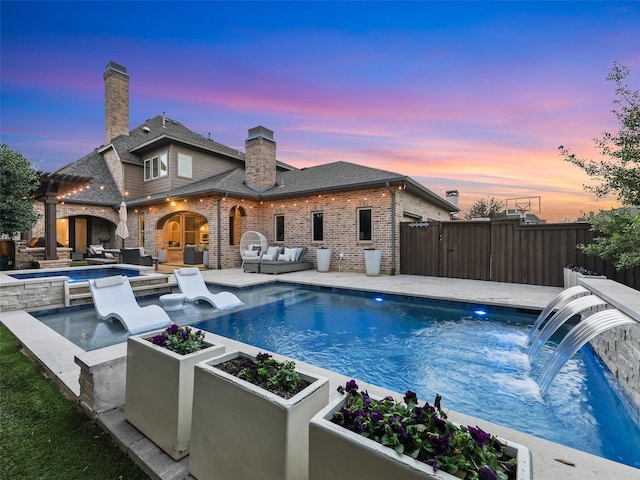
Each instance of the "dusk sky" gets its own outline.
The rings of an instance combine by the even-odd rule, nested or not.
[[[438,194],[459,189],[462,210],[480,198],[492,196],[500,200],[516,197],[541,196],[541,217],[551,221],[617,206],[614,199],[597,200],[581,188],[591,179],[559,156],[557,146],[564,145],[580,156],[598,159],[592,138],[618,130],[618,123],[612,113],[615,85],[605,79],[616,61],[632,70],[626,82],[632,90],[640,89],[640,2],[380,2],[246,1],[224,2],[55,2],[1,1],[1,141],[30,160],[38,170],[53,171],[104,144],[104,70],[110,60],[127,67],[130,78],[130,129],[163,112],[196,132],[243,152],[248,129],[262,124],[274,131],[279,160],[297,167],[347,161],[408,175]]]

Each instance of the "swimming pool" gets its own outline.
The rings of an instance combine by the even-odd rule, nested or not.
[[[110,266],[111,267],[91,267],[56,270],[47,270],[45,271],[35,270],[24,273],[6,273],[10,276],[17,279],[35,279],[59,276],[68,276],[70,284],[80,282],[101,278],[109,276],[121,275],[129,277],[133,277],[140,276],[140,269],[130,268]]]
[[[621,400],[611,387],[604,371],[588,348],[583,348],[562,370],[543,399],[540,395],[535,379],[552,347],[548,345],[532,366],[526,354],[526,337],[536,315],[505,309],[488,308],[485,315],[476,314],[477,306],[442,302],[414,301],[405,297],[381,296],[378,302],[374,295],[341,291],[337,294],[322,290],[279,286],[239,292],[248,304],[258,306],[220,315],[207,321],[211,311],[191,304],[182,312],[169,312],[173,320],[181,324],[189,323],[203,329],[400,392],[413,389],[422,400],[432,401],[436,393],[442,394],[445,407],[508,426],[553,441],[639,468],[640,430]],[[89,310],[90,321],[85,325],[79,321],[80,316],[88,317],[86,310],[73,313],[79,318],[68,318],[58,326],[62,330],[73,331],[80,343],[109,338],[96,334],[95,312]],[[102,326],[123,341],[126,334],[118,323]],[[53,322],[40,318],[55,329]]]

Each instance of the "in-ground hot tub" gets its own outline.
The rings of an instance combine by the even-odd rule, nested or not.
[[[88,284],[89,279],[118,275],[123,275],[127,276],[135,294],[143,294],[170,293],[172,285],[169,281],[168,275],[155,273],[153,267],[123,264],[82,267],[11,271],[0,275],[0,295],[1,299],[0,310],[5,311],[21,310],[32,311],[91,303],[92,299]]]

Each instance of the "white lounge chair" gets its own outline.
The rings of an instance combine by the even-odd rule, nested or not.
[[[190,302],[205,301],[220,310],[230,309],[245,304],[237,296],[230,292],[222,292],[215,294],[209,291],[199,270],[196,266],[188,268],[182,268],[174,270],[174,274],[181,292],[185,295],[186,300]]]
[[[123,276],[113,276],[89,281],[89,285],[98,317],[102,320],[117,318],[132,335],[168,326],[173,323],[166,312],[159,305],[152,305],[140,307],[136,300],[133,291],[127,278]]]

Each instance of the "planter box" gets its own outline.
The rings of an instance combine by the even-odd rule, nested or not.
[[[195,371],[192,439],[189,471],[191,475],[199,480],[213,479],[244,480],[304,480],[308,478],[308,425],[311,418],[328,404],[329,394],[328,379],[297,370],[301,377],[312,383],[290,399],[286,399],[212,366],[240,356],[255,358],[240,352],[233,352],[197,365]]]
[[[330,268],[331,253],[331,249],[322,249],[320,248],[316,250],[317,266],[317,272],[329,272]]]
[[[381,258],[381,250],[364,250],[365,263],[367,276],[379,276],[380,272]]]
[[[406,480],[460,480],[455,476],[442,471],[434,472],[432,467],[405,455],[400,455],[392,449],[331,422],[332,414],[341,408],[346,400],[346,396],[334,401],[313,418],[309,426],[309,480],[352,480],[358,478],[373,480],[401,479]],[[500,439],[508,446],[508,453],[515,456],[518,462],[517,471],[517,480],[532,480],[530,451],[526,447]]]
[[[126,391],[125,398],[125,418],[176,461],[189,453],[193,389],[194,367],[198,362],[224,354],[225,349],[224,345],[212,345],[202,350],[184,356],[145,340],[161,333],[165,330],[157,331],[129,337],[127,345]]]
[[[591,279],[606,279],[607,277],[603,275],[585,275],[580,272],[565,268],[563,269],[564,279],[564,288],[568,288],[579,285],[578,279],[582,278],[587,277]]]

